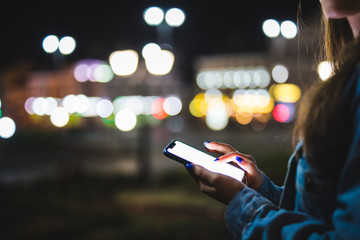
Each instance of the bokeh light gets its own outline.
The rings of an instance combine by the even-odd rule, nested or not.
[[[106,64],[99,64],[98,67],[97,65],[93,71],[93,73],[94,79],[98,82],[105,83],[109,82],[113,79],[114,75],[110,66]]]
[[[116,114],[115,119],[115,124],[118,129],[122,131],[126,132],[130,131],[135,128],[137,121],[136,115],[132,111],[127,109],[123,109]]]
[[[61,103],[64,109],[69,113],[75,113],[77,111],[78,101],[79,101],[77,97],[75,95],[71,94],[66,96],[62,99],[62,103]]]
[[[151,56],[145,58],[145,62],[147,70],[152,74],[155,75],[164,75],[168,74],[171,70],[173,66],[175,58],[174,54],[171,52],[167,50],[161,50],[155,54],[151,54]]]
[[[100,117],[105,118],[109,117],[113,112],[113,106],[112,102],[106,99],[103,99],[97,103],[96,108],[96,112]]]
[[[166,113],[171,116],[175,116],[175,115],[179,114],[182,108],[182,104],[181,100],[178,97],[172,96],[166,98],[163,104],[163,108],[165,112]]]
[[[293,84],[287,84],[289,83],[285,84],[276,84],[272,85],[269,91],[270,91],[271,97],[272,95],[276,102],[293,103],[294,103],[298,101],[300,99],[301,95],[301,91],[299,87],[297,85]]]
[[[275,120],[281,123],[288,123],[292,121],[294,119],[295,115],[295,104],[293,103],[278,103],[274,108],[273,112],[273,116]]]
[[[109,82],[113,79],[114,75],[114,74],[110,66],[106,63],[102,61],[94,59],[86,59],[78,62],[76,64],[74,68],[74,75],[75,79],[79,82],[84,82],[88,81],[105,83]]]
[[[53,35],[49,35],[43,39],[42,46],[45,52],[48,53],[53,53],[58,49],[59,45],[59,40],[57,36]]]
[[[76,42],[74,38],[69,36],[64,36],[66,37],[61,38],[59,42],[59,51],[64,55],[68,55],[72,53],[75,50],[76,46]]]
[[[227,108],[224,102],[219,99],[215,100],[212,100],[209,104],[206,115],[206,123],[207,125],[211,130],[218,131],[222,130],[228,125],[229,119]]]
[[[165,99],[163,98],[158,98],[153,102],[152,107],[152,114],[154,118],[159,119],[165,119],[168,115],[165,111],[163,106],[164,106]]]
[[[279,65],[275,65],[272,70],[272,76],[275,82],[279,83],[283,83],[287,81],[289,76],[289,73],[287,68],[283,65],[277,64]]]
[[[35,97],[30,97],[25,101],[24,106],[24,108],[27,113],[31,115],[36,113],[33,112],[33,111],[32,107],[33,103],[36,99]]]
[[[32,104],[32,112],[35,114],[41,116],[46,114],[48,106],[45,98],[41,97],[39,97],[35,99]]]
[[[121,76],[128,76],[132,74],[136,71],[138,64],[139,57],[138,56],[137,52],[133,50],[124,50],[122,51],[116,51],[112,53],[109,57],[110,66],[115,74]]]
[[[149,43],[145,45],[142,50],[142,55],[144,59],[148,58],[155,54],[157,54],[161,51],[161,47],[158,44],[154,43]]]
[[[189,110],[191,114],[195,117],[202,117],[206,115],[208,103],[205,101],[205,94],[203,93],[198,93],[190,103],[189,106]]]
[[[288,107],[286,105],[282,104],[277,104],[274,108],[273,112],[273,116],[276,121],[281,122],[285,122],[289,119],[290,115],[290,111]]]
[[[206,69],[199,71],[196,78],[196,82],[199,87],[204,90],[213,89],[213,88],[222,89],[229,88],[227,89],[242,88],[240,89],[249,88],[266,88],[270,83],[271,78],[269,73],[264,66],[259,66],[252,68],[240,68],[218,69],[214,70]]]
[[[297,33],[297,27],[295,23],[291,21],[288,20],[281,23],[281,34],[287,39],[292,39],[296,37]]]
[[[240,113],[236,113],[236,118],[237,122],[243,125],[247,125],[248,124],[252,121],[253,117],[254,116],[250,113],[246,112],[242,112]]]
[[[1,118],[0,119],[0,137],[5,139],[9,138],[13,136],[16,130],[16,125],[14,121],[11,118],[7,117],[3,117]]]
[[[323,61],[319,63],[318,68],[318,72],[319,76],[322,81],[326,81],[328,79],[334,74],[333,71],[333,65],[328,61]]]
[[[172,27],[178,27],[182,25],[185,20],[185,14],[181,9],[177,8],[172,8],[168,10],[165,15],[165,20],[168,25]]]
[[[57,107],[51,112],[50,116],[50,120],[53,125],[60,128],[66,126],[68,123],[70,118],[69,114],[65,108],[61,107]]]
[[[146,9],[143,14],[143,17],[146,23],[151,26],[157,26],[161,24],[164,18],[164,12],[161,8],[157,7],[150,7]]]
[[[280,27],[279,22],[273,19],[269,19],[265,21],[264,22],[262,26],[263,31],[266,36],[270,38],[275,38],[279,36],[280,32]]]

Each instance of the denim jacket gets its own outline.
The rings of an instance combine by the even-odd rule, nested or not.
[[[352,125],[353,136],[344,165],[340,172],[339,179],[336,185],[321,179],[306,161],[306,154],[301,151],[302,145],[301,141],[289,161],[287,176],[283,187],[277,187],[264,173],[264,184],[256,191],[247,187],[240,191],[229,204],[226,214],[226,221],[229,229],[236,239],[272,239],[276,240],[285,239],[338,239],[351,240],[360,239],[360,69],[359,66],[345,88],[344,97],[349,98],[350,108],[354,117]]]

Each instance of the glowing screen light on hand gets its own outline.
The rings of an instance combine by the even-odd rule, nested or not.
[[[239,181],[243,181],[242,180],[244,176],[244,171],[241,169],[226,163],[221,163],[214,161],[216,158],[210,155],[196,149],[186,144],[179,141],[175,141],[175,145],[171,148],[167,148],[167,151],[172,154],[194,164],[201,166],[210,171],[216,173],[222,174],[230,177]]]

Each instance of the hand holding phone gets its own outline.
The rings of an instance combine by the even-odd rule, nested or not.
[[[183,164],[191,163],[194,164],[199,165],[212,172],[222,174],[233,178],[241,182],[245,174],[244,170],[238,167],[232,165],[228,163],[219,163],[213,160],[217,159],[216,158],[189,145],[177,140],[173,140],[165,147],[163,152],[166,156],[175,160]]]

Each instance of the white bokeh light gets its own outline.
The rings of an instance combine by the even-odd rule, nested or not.
[[[0,119],[0,137],[3,138],[9,138],[13,136],[16,130],[16,125],[14,121],[10,118],[8,117],[4,117]]]
[[[61,107],[57,107],[51,112],[50,116],[50,120],[52,124],[56,127],[63,127],[67,125],[70,119],[69,113],[67,112],[65,108]]]
[[[70,117],[68,112],[67,112],[65,108],[61,107],[57,107],[51,112],[50,116],[50,120],[53,125],[57,127],[62,127],[66,126],[69,121]]]
[[[100,117],[105,118],[109,117],[112,114],[113,110],[113,106],[112,102],[106,99],[103,99],[97,103],[96,108],[96,112]]]
[[[114,51],[114,52],[110,54],[109,59],[110,65],[113,71],[116,75],[123,76],[127,76],[132,74],[136,71],[138,64],[139,57],[136,51],[132,50],[125,50],[121,51]]]
[[[171,96],[166,98],[163,104],[164,111],[169,115],[172,116],[179,114],[182,108],[182,103],[180,99],[178,97],[174,96]]]
[[[135,128],[137,121],[137,119],[135,113],[130,110],[126,109],[123,109],[116,114],[115,119],[115,124],[118,129],[122,131],[126,132],[130,131]]]
[[[69,113],[75,113],[77,111],[77,107],[79,103],[79,101],[77,97],[75,95],[71,94],[66,96],[62,99],[62,105],[66,110]]]
[[[164,18],[164,12],[161,8],[157,7],[148,7],[144,12],[143,17],[146,23],[151,26],[157,26],[161,24]]]
[[[61,38],[59,42],[59,51],[64,55],[68,55],[72,53],[75,50],[76,46],[76,42],[74,38],[69,36],[64,36],[66,37]]]
[[[278,22],[275,20],[273,19],[269,19],[265,21],[264,22],[262,26],[263,31],[266,36],[270,38],[275,38],[279,36],[280,32],[280,26]]]
[[[318,72],[319,76],[322,81],[325,81],[330,78],[333,74],[333,65],[328,61],[323,61],[319,63],[318,68]]]
[[[156,75],[164,75],[168,74],[171,70],[173,66],[175,58],[174,54],[171,52],[167,50],[162,50],[156,54],[155,54],[145,59],[145,64],[147,69],[151,74]]]
[[[48,53],[53,53],[58,49],[59,45],[59,40],[57,36],[53,35],[48,35],[50,36],[45,37],[42,43],[42,46],[45,52]]]
[[[165,15],[165,20],[168,25],[172,27],[178,27],[182,25],[185,20],[185,14],[181,9],[177,8],[172,8],[168,10]]]
[[[281,23],[281,33],[284,37],[288,39],[292,39],[296,37],[297,33],[297,27],[295,23],[291,21],[285,21]]]
[[[279,65],[274,66],[274,68],[272,70],[272,76],[275,82],[279,83],[283,83],[287,81],[289,76],[289,73],[287,68],[283,65],[277,64]]]
[[[145,45],[142,50],[142,55],[144,59],[148,58],[154,55],[159,53],[161,51],[161,47],[158,44],[154,43],[149,43]]]

